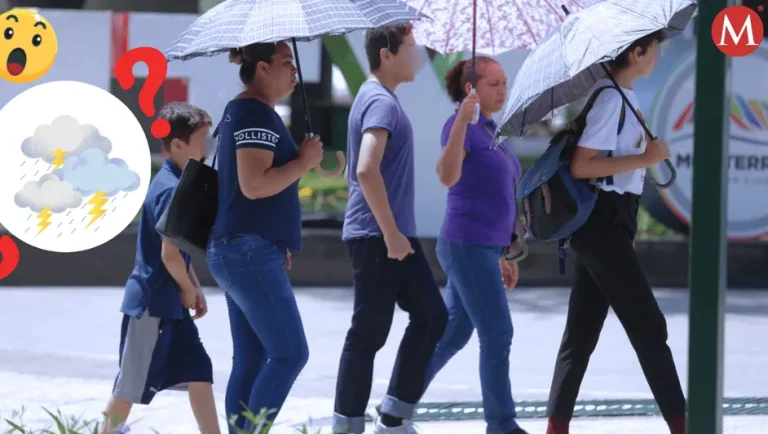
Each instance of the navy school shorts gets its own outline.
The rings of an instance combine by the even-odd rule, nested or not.
[[[188,311],[184,310],[184,317],[180,319],[171,319],[151,317],[146,313],[139,318],[124,315],[121,329],[119,369],[113,388],[113,395],[128,402],[139,404],[149,404],[157,392],[178,387],[190,382],[204,382],[213,383],[212,363],[200,339],[196,325],[189,315]]]

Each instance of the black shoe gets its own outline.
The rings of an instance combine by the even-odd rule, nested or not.
[[[527,431],[523,430],[523,429],[518,427],[518,428],[508,432],[507,434],[528,434]]]

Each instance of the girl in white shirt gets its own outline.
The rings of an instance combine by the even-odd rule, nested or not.
[[[632,343],[652,392],[672,434],[686,434],[685,400],[670,348],[667,343],[667,324],[639,262],[633,245],[637,227],[637,214],[646,168],[669,158],[669,150],[664,139],[651,141],[616,89],[605,89],[599,94],[587,116],[585,128],[571,161],[571,174],[578,179],[600,179],[598,199],[588,221],[572,235],[570,244],[576,255],[576,265],[565,331],[557,359],[548,405],[549,424],[547,434],[568,434],[568,427],[589,359],[597,344],[609,307],[613,309]],[[660,31],[639,39],[608,65],[612,74],[634,108],[640,107],[632,88],[636,78],[649,75],[655,65],[657,45],[664,39]],[[597,82],[591,92],[612,82],[607,78]],[[623,127],[617,137],[622,108],[626,110]]]

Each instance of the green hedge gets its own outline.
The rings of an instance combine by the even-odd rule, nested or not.
[[[348,192],[344,176],[333,178],[322,178],[316,172],[311,171],[300,180],[300,200],[303,213],[320,213],[343,214],[345,209],[348,197]],[[638,217],[638,239],[681,239],[681,235],[673,231],[652,217],[645,209],[641,208]],[[332,170],[337,167],[335,154],[328,152],[322,164],[326,170]],[[532,165],[536,158],[530,157],[522,157],[521,164],[525,170]],[[161,166],[153,162],[152,169],[152,178]],[[138,213],[135,222],[141,217]]]

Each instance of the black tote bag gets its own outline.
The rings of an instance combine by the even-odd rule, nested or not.
[[[215,167],[218,150],[218,145],[211,166],[204,164],[205,158],[199,160],[189,159],[183,171],[178,185],[174,193],[170,204],[161,216],[155,227],[158,232],[181,250],[192,255],[205,255],[212,227],[216,221],[218,201],[218,179]],[[218,129],[213,134],[214,139],[218,133]]]

